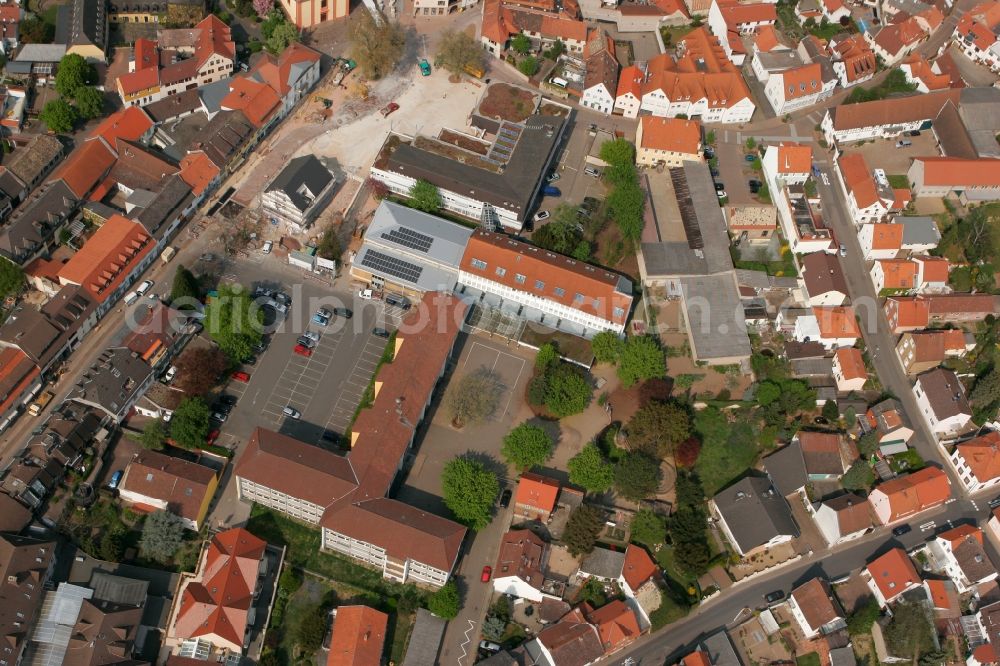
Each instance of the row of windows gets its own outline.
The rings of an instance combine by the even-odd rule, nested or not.
[[[470,261],[473,267],[482,270],[487,270],[487,263],[479,259],[474,258]],[[536,279],[534,282],[534,289],[542,292],[545,288],[545,281]],[[519,284],[525,284],[527,279],[524,274],[515,273],[515,282]],[[574,302],[582,304],[587,298],[582,294],[578,292],[574,294]],[[553,287],[553,294],[559,297],[563,297],[566,293],[564,289],[560,287]],[[495,270],[495,274],[502,279],[506,274],[506,269],[498,266]],[[594,308],[601,308],[601,299],[595,297],[592,301]],[[616,308],[616,311],[622,311],[621,308]]]

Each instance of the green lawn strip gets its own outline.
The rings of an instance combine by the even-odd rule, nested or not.
[[[796,662],[797,666],[821,666],[821,661],[817,652],[811,652],[796,658]]]

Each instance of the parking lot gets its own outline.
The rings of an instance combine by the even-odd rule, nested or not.
[[[884,169],[887,175],[905,175],[910,167],[912,158],[939,154],[932,130],[921,131],[921,136],[905,136],[900,138],[913,143],[910,147],[896,148],[898,139],[879,139],[861,144],[847,144],[844,152],[848,154],[853,153],[861,153],[871,169]]]

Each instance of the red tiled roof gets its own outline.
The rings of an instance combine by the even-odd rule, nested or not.
[[[783,84],[781,90],[785,100],[791,100],[819,93],[823,87],[821,68],[819,61],[780,72]]]
[[[846,348],[838,349],[835,354],[845,379],[867,379],[867,372],[861,352],[857,348]]]
[[[812,165],[812,147],[806,144],[786,142],[779,144],[777,151],[778,173],[784,174],[797,173],[810,173]]]
[[[860,210],[879,202],[876,185],[871,171],[863,155],[859,153],[843,154],[837,161],[848,190],[854,195],[855,201]]]
[[[625,278],[617,274],[513,239],[505,235],[480,230],[473,233],[467,244],[460,266],[461,271],[501,284],[511,289],[532,294],[613,323],[624,325],[631,308],[633,295],[618,290]],[[475,267],[474,262],[485,262],[486,268]],[[498,269],[504,269],[504,274],[498,275]]]
[[[129,464],[120,485],[121,492],[134,494],[167,503],[167,511],[196,522],[200,519],[202,506],[216,476],[215,471],[206,466],[153,451],[140,451]]]
[[[642,139],[640,147],[655,150],[662,150],[694,155],[698,155],[701,144],[701,125],[697,121],[681,119],[650,116],[641,116],[640,121],[642,128]]]
[[[712,663],[708,653],[703,651],[695,651],[685,656],[680,662],[685,666],[712,666]]]
[[[156,42],[144,38],[140,38],[135,41],[133,52],[134,58],[134,71],[159,68],[159,61],[158,48]]]
[[[745,24],[769,22],[774,23],[777,19],[775,6],[770,3],[760,3],[742,4],[737,0],[716,0],[722,17],[731,30]]]
[[[872,250],[897,250],[901,249],[903,239],[904,225],[892,223],[877,223],[872,225]]]
[[[601,642],[606,652],[612,652],[632,642],[640,635],[641,631],[634,611],[620,599],[617,599],[586,615],[587,619],[597,627]]]
[[[240,110],[255,127],[262,127],[271,115],[280,106],[280,99],[276,91],[268,85],[254,81],[246,77],[235,77],[230,84],[230,91],[221,102],[221,107],[230,110]]]
[[[886,300],[885,306],[887,313],[895,308],[896,316],[895,328],[899,329],[903,328],[924,327],[928,324],[930,315],[928,301],[914,297],[893,297]]]
[[[909,69],[910,77],[920,81],[930,90],[939,90],[949,88],[951,84],[951,77],[947,74],[936,74],[927,60],[921,54],[914,52],[907,59],[903,65]]]
[[[982,435],[958,444],[955,449],[979,482],[983,483],[1000,477],[1000,432],[991,431]]]
[[[912,562],[904,550],[900,548],[894,548],[867,565],[867,570],[885,599],[891,599],[921,582]]]
[[[515,506],[521,505],[537,509],[540,513],[547,514],[554,510],[560,487],[559,482],[554,479],[526,471],[520,478],[515,498]]]
[[[215,535],[209,545],[196,579],[188,583],[183,589],[172,634],[183,639],[218,636],[236,646],[242,646],[261,560],[267,544],[243,528],[235,528]]]
[[[5,2],[0,5],[0,22],[5,23],[15,23],[20,21],[22,9],[20,5],[15,2]]]
[[[158,86],[160,79],[159,68],[145,68],[123,74],[117,78],[119,91],[125,95],[133,95],[142,91],[152,89]]]
[[[142,225],[115,213],[84,244],[59,271],[60,281],[64,284],[77,284],[84,288],[99,302],[106,301],[130,273],[155,247],[155,243]]]
[[[963,38],[971,37],[971,41],[979,50],[986,50],[997,41],[996,30],[1000,25],[1000,4],[992,0],[976,6],[961,17],[957,24],[956,31]]]
[[[761,26],[756,29],[756,34],[754,42],[759,52],[768,52],[782,44],[781,43],[773,26],[769,24]]]
[[[947,282],[950,272],[950,262],[945,257],[928,257],[914,257],[913,261],[921,266],[921,280],[925,283]]]
[[[642,95],[642,86],[644,79],[643,71],[634,65],[622,69],[619,80],[616,94],[616,98],[629,94],[633,95],[637,99],[641,99]]]
[[[930,579],[924,581],[930,594],[933,608],[952,610],[952,601],[951,586],[954,584],[949,580],[944,580]]]
[[[831,588],[825,580],[818,578],[813,578],[792,591],[791,595],[799,609],[809,624],[814,630],[818,630],[843,616],[843,612],[834,598]]]
[[[945,157],[921,157],[914,160],[923,164],[924,171],[923,178],[924,185],[945,185],[957,188],[978,187],[1000,187],[1000,160],[992,159],[968,159]]]
[[[622,575],[631,589],[635,592],[659,570],[646,550],[634,544],[629,544],[626,549]]]
[[[194,195],[200,195],[220,173],[219,169],[203,151],[195,151],[187,154],[180,160],[180,176],[185,183],[190,186]]]
[[[340,606],[336,609],[336,617],[334,621],[326,666],[379,666],[381,662],[388,622],[388,615],[372,608],[360,605]]]
[[[289,74],[292,66],[299,63],[311,63],[318,62],[321,57],[318,52],[300,43],[293,43],[280,53],[276,58],[268,54],[258,60],[250,74],[258,74],[265,82],[281,96],[285,95],[290,91],[289,80]]]
[[[5,347],[0,349],[0,413],[6,412],[15,402],[21,398],[21,394],[40,373],[40,369],[29,358],[26,354],[16,347]]]
[[[52,180],[62,180],[78,199],[84,199],[107,174],[116,161],[116,157],[111,148],[101,140],[90,140],[75,149],[53,175]]]
[[[890,289],[912,289],[916,287],[917,265],[912,261],[908,259],[883,259],[876,262],[881,268],[883,275],[883,288]]]
[[[853,308],[849,306],[841,306],[821,307],[817,306],[812,308],[813,313],[817,320],[821,337],[825,339],[850,338],[860,337],[861,333],[856,320]]]
[[[878,485],[873,492],[884,494],[888,499],[890,511],[887,523],[891,522],[944,503],[950,495],[950,486],[947,475],[939,468],[927,467],[910,474],[900,476]]]
[[[953,550],[970,536],[982,547],[984,539],[982,530],[976,525],[964,524],[945,531],[938,534],[936,538],[949,542]]]
[[[98,125],[93,132],[92,137],[102,137],[110,147],[115,147],[119,138],[129,141],[139,141],[142,136],[153,127],[153,123],[145,111],[138,107],[128,107],[114,113]]]

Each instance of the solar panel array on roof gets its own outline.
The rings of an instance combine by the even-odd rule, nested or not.
[[[670,168],[670,175],[675,192],[677,202],[689,247],[693,249],[703,249],[705,246],[694,205],[689,189],[687,179],[683,168]]]
[[[369,249],[362,260],[361,265],[372,270],[412,282],[416,282],[423,271],[423,267],[396,258],[374,250]]]
[[[427,235],[419,233],[411,229],[404,227],[397,227],[381,234],[382,238],[393,242],[403,247],[418,250],[425,253],[430,249],[433,243],[433,238]]]

